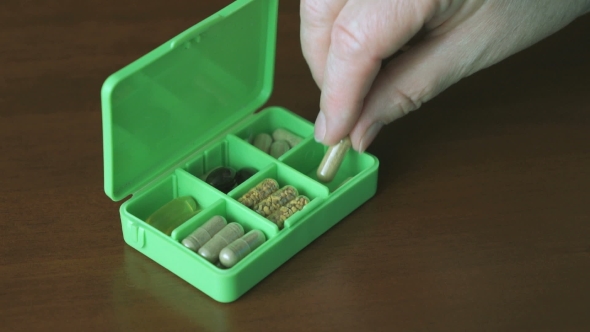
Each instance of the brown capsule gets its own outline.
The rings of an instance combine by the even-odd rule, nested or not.
[[[298,195],[297,189],[291,186],[286,186],[275,192],[265,199],[259,203],[253,208],[255,212],[265,217],[269,216],[274,212],[280,207],[286,204],[293,199]]]
[[[283,228],[285,220],[297,212],[301,211],[310,201],[307,197],[301,195],[288,202],[286,205],[279,207],[279,209],[269,216],[268,215],[268,219],[277,225],[281,229]]]
[[[251,189],[238,199],[238,203],[239,202],[248,207],[251,208],[269,196],[279,188],[277,181],[271,178],[267,178]]]
[[[321,163],[317,170],[317,177],[320,181],[324,182],[328,182],[332,181],[348,151],[352,145],[350,138],[346,137],[335,145],[330,147],[327,151]]]

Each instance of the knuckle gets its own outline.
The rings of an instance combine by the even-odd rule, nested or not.
[[[301,16],[303,20],[310,21],[322,20],[325,16],[325,1],[319,0],[301,0],[300,7]]]
[[[331,36],[331,40],[335,53],[341,55],[350,54],[355,55],[367,52],[367,36],[363,33],[361,29],[348,25],[346,25],[340,22],[336,22],[333,27]]]
[[[411,112],[420,108],[423,103],[423,99],[416,96],[422,96],[422,93],[416,94],[411,94],[404,91],[398,88],[392,88],[390,95],[389,93],[390,102],[389,102],[392,112],[386,112],[383,116],[385,117],[381,120],[386,124],[388,124],[401,117],[407,115]]]

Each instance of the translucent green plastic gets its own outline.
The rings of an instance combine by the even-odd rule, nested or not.
[[[116,202],[132,195],[120,208],[123,237],[128,244],[219,302],[230,302],[237,299],[303,248],[374,195],[377,184],[378,159],[369,154],[349,151],[333,181],[326,184],[318,181],[315,174],[327,148],[313,140],[313,124],[282,107],[269,107],[258,111],[271,94],[273,76],[278,0],[242,0],[233,3],[110,76],[103,85],[102,94],[105,193]],[[215,215],[220,215],[243,226],[246,233],[254,229],[260,230],[267,240],[233,267],[225,269],[209,262],[181,244],[182,239]],[[291,185],[311,200],[303,209],[285,220],[283,229],[236,200],[265,178],[275,179],[280,187]],[[191,196],[202,210],[172,230],[170,235],[146,222],[153,213],[176,198]],[[303,138],[302,142],[277,159],[251,145],[247,139],[260,132],[272,133],[276,128],[284,128]],[[210,186],[201,177],[219,165],[237,169],[251,167],[258,170],[256,174],[226,194]]]

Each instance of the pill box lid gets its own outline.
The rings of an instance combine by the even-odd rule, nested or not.
[[[267,101],[272,91],[274,69],[278,0],[238,0],[180,34],[108,77],[101,89],[105,193],[112,199],[118,201],[135,192],[168,171],[199,148],[212,140],[229,127],[253,113]]]

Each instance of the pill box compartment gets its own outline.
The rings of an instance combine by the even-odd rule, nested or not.
[[[215,144],[211,147],[206,149],[203,153],[196,156],[184,165],[184,169],[192,175],[203,180],[207,173],[219,167],[228,167],[238,171],[242,169],[249,168],[258,171],[265,168],[273,162],[273,158],[269,155],[263,153],[251,145],[232,135],[228,135],[225,139]]]
[[[236,300],[315,239],[375,194],[377,181],[378,159],[368,154],[348,153],[335,179],[329,183],[320,183],[314,173],[327,148],[313,141],[313,124],[282,107],[270,107],[260,110],[270,95],[272,88],[278,0],[238,0],[110,76],[102,86],[105,193],[116,202],[132,196],[120,206],[121,225],[125,242],[217,301],[228,302]],[[182,239],[215,215],[222,215],[230,222],[238,222],[247,231],[257,229],[264,233],[267,241],[233,267],[225,269],[215,266],[181,244]],[[287,219],[283,229],[237,201],[241,196],[265,178],[275,179],[281,187],[291,185],[311,200],[304,208]],[[154,212],[175,198],[190,195],[203,209],[172,230],[170,235],[145,222]],[[283,128],[302,138],[301,142],[279,158],[274,158],[248,143],[248,138],[259,132],[271,133],[278,128]],[[225,194],[203,181],[202,176],[219,165],[237,169],[251,167],[257,170],[254,175]],[[341,181],[349,178],[345,185],[339,186]]]
[[[313,139],[313,128],[308,121],[280,107],[272,106],[267,108],[256,117],[255,121],[248,122],[245,126],[236,132],[235,135],[251,145],[253,139],[257,134],[264,133],[272,136],[273,132],[278,129],[284,129],[293,134],[301,138],[301,143],[293,147],[277,160],[282,160],[295,152],[303,142]]]

